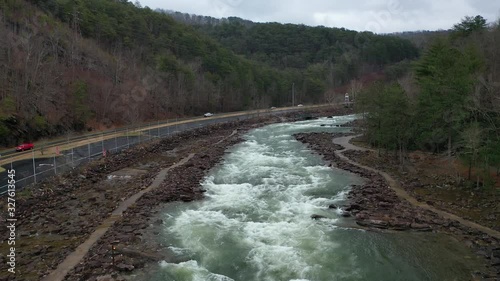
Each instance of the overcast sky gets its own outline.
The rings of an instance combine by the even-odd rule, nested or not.
[[[481,15],[489,21],[496,21],[500,16],[500,0],[494,0],[343,0],[167,0],[139,0],[143,6],[148,6],[153,9],[159,8],[193,14],[217,17],[218,18],[234,16],[259,22],[274,22],[304,24],[315,26],[320,25],[332,27],[342,27],[359,31],[364,30],[380,33],[403,31],[426,30],[448,29],[467,15],[473,16]]]

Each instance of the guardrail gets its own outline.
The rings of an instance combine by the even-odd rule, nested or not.
[[[38,149],[50,150],[50,149],[60,145],[67,144],[82,140],[86,140],[90,138],[105,138],[115,134],[145,130],[149,127],[176,125],[177,123],[194,122],[207,119],[217,119],[232,116],[241,116],[251,114],[256,114],[270,112],[280,112],[292,110],[307,109],[329,106],[332,106],[329,104],[323,104],[321,105],[313,105],[301,107],[288,107],[272,109],[265,109],[250,111],[242,111],[219,114],[209,118],[199,117],[170,119],[153,122],[148,122],[137,125],[132,125],[116,129],[103,131],[65,138],[48,142],[35,142],[35,148]],[[0,159],[0,166],[12,161],[11,157],[16,157],[24,154],[28,154],[31,152],[16,152],[14,148],[0,151],[1,158]]]
[[[37,148],[41,146],[48,148],[63,144],[80,140],[84,140],[89,138],[93,138],[97,137],[106,136],[117,133],[123,133],[127,131],[133,131],[150,126],[157,125],[164,125],[171,123],[180,122],[186,120],[195,120],[192,118],[177,118],[175,119],[170,119],[161,121],[153,122],[143,123],[139,125],[132,125],[124,127],[117,129],[98,132],[70,137],[63,139],[56,140],[48,142],[39,142],[41,141],[35,143]],[[11,149],[7,149],[0,152],[3,157],[13,155],[20,155],[27,152],[16,152],[14,147]]]
[[[43,149],[39,147],[27,152],[16,153],[6,159],[0,161],[1,165],[8,169],[13,167],[16,171],[16,188],[21,188],[30,184],[36,183],[45,178],[69,171],[83,164],[101,157],[107,153],[118,153],[124,149],[139,144],[149,142],[154,139],[167,137],[177,133],[190,130],[217,123],[221,123],[239,120],[244,120],[270,114],[281,114],[293,111],[314,109],[332,105],[318,105],[293,108],[270,109],[247,112],[239,112],[217,115],[209,118],[199,117],[173,121],[169,120],[153,123],[146,123],[141,126],[127,127],[111,131],[89,134],[46,143]],[[7,192],[7,174],[4,170],[0,175],[0,196]]]

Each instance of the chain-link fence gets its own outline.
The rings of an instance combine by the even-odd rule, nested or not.
[[[33,150],[22,155],[21,159],[3,165],[4,171],[0,171],[0,195],[7,193],[8,169],[15,169],[16,187],[18,190],[30,184],[36,183],[49,177],[72,170],[81,165],[104,156],[109,153],[113,154],[118,153],[124,149],[140,144],[149,142],[155,139],[167,137],[177,133],[195,129],[213,124],[249,119],[265,115],[285,113],[290,112],[288,110],[277,112],[268,110],[254,112],[250,114],[217,118],[198,119],[193,121],[171,120],[160,123],[160,122],[145,124],[139,126],[123,128],[122,129],[99,134],[91,134],[86,136],[82,136],[51,143],[49,148],[37,147]]]

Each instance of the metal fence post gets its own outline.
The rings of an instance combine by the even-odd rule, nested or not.
[[[128,148],[130,148],[129,135],[129,129],[127,125],[126,131],[127,145]]]
[[[117,137],[117,131],[115,128],[115,151],[118,152]]]
[[[101,150],[103,153],[105,149],[104,146],[104,133],[102,133],[101,138],[101,144],[102,148]]]
[[[72,148],[71,158],[72,164],[73,169],[74,167],[74,148]]]
[[[36,173],[35,158],[35,153],[33,149],[32,152],[32,156],[33,164],[33,168],[34,182],[37,183],[36,178]]]
[[[153,123],[150,123],[148,126],[149,130],[148,131],[149,140],[147,141],[151,141],[152,137],[153,139],[153,134],[151,132],[152,128],[151,130],[151,127]]]
[[[139,124],[139,129],[136,129],[136,132],[139,132],[139,144],[141,144],[142,140],[142,131],[140,130],[140,126]]]
[[[151,123],[149,123],[145,125],[147,129],[147,142],[151,140]]]
[[[54,160],[53,158],[54,162],[53,160],[54,164],[54,170],[56,176],[57,174],[57,166],[56,161],[56,157],[54,154]]]
[[[157,120],[157,130],[158,138],[160,138],[161,137],[160,132],[160,122],[161,121]]]

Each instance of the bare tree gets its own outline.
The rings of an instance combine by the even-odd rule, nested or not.
[[[352,102],[353,100],[354,102],[356,98],[361,90],[362,90],[363,86],[362,82],[355,79],[353,80],[351,80],[349,89]]]
[[[330,90],[325,91],[324,97],[326,102],[330,104],[336,103],[335,102],[337,98],[337,95],[333,89],[328,89]]]
[[[479,151],[481,147],[481,142],[482,136],[481,138],[482,131],[479,124],[475,123],[463,131],[462,135],[464,150],[463,154],[467,158],[469,163],[468,174],[468,179],[471,180],[471,173],[472,169],[476,164],[479,155]],[[479,183],[479,178],[478,181]]]
[[[97,97],[93,99],[93,106],[95,109],[96,114],[96,118],[98,121],[106,123],[109,122],[109,117],[110,111],[114,109],[109,106],[116,91],[116,87],[113,83],[109,82],[104,85],[103,84],[101,89],[95,89],[96,92],[100,90],[100,94]]]
[[[18,99],[18,104],[20,101],[23,105],[21,107],[28,118],[34,116],[39,109],[40,104],[40,100],[43,95],[43,88],[47,83],[47,81],[41,81],[41,75],[40,74],[47,70],[44,64],[48,51],[42,37],[37,36],[36,30],[26,32],[22,39],[22,46],[25,52],[24,61],[24,68],[23,73],[24,77],[23,96]]]
[[[415,84],[415,80],[414,73],[410,72],[398,80],[398,84],[402,87],[407,96],[412,102],[416,101],[416,100],[418,93],[418,87],[416,83]]]
[[[7,96],[10,91],[10,87],[9,83],[8,74],[10,66],[10,56],[11,48],[9,40],[0,40],[0,83],[3,87],[0,87],[0,100],[7,97]],[[3,23],[0,27],[0,38],[8,38],[8,31]],[[0,20],[0,23],[4,21]],[[1,14],[0,17],[1,18]]]

